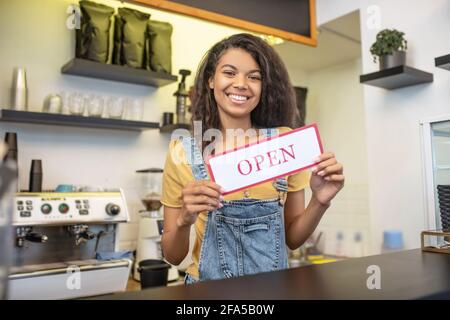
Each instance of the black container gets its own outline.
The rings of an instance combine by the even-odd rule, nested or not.
[[[32,162],[30,172],[29,188],[29,192],[41,192],[42,190],[42,176],[43,178],[42,169],[42,161],[40,160],[32,160]]]
[[[16,177],[17,183],[17,191],[19,191],[18,188],[18,155],[17,138],[17,134],[14,132],[6,132],[5,135],[4,141],[7,145],[7,150],[8,150],[4,156],[3,161],[4,162],[12,163],[15,168]]]
[[[8,150],[6,154],[5,153],[4,161],[8,160],[12,160],[16,162],[17,162],[17,155],[18,151],[17,144],[17,134],[13,132],[6,132],[5,136],[4,141],[8,146]]]
[[[174,113],[170,112],[164,112],[163,115],[163,126],[170,125],[174,123]]]
[[[168,271],[171,265],[162,260],[149,259],[139,262],[138,270],[140,274],[141,286],[142,289],[153,287],[162,286],[166,286],[168,281]]]

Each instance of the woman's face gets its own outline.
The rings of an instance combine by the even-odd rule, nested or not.
[[[233,118],[240,118],[249,116],[251,112],[258,104],[260,100],[262,87],[261,70],[254,58],[245,50],[237,48],[233,48],[227,50],[221,57],[218,62],[214,75],[209,81],[209,87],[214,90],[214,96],[219,110],[219,114],[224,114]]]

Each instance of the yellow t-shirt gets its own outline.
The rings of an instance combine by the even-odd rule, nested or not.
[[[182,190],[187,183],[195,180],[190,167],[186,160],[184,150],[182,143],[178,140],[172,140],[170,143],[163,174],[162,199],[161,201],[164,206],[179,208],[182,206]],[[246,198],[261,199],[272,199],[278,197],[278,193],[272,184],[272,180],[243,190],[228,194],[224,196],[224,200],[237,200]],[[192,254],[192,264],[188,267],[187,272],[191,275],[198,278],[199,275],[198,270],[200,251],[207,219],[207,213],[203,212],[199,214],[194,226],[196,237]],[[302,171],[287,177],[288,185],[288,192],[292,192],[304,189],[305,187],[309,186],[310,175],[309,171]],[[287,127],[278,127],[279,134],[292,130]]]

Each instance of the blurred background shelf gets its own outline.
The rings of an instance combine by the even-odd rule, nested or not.
[[[448,54],[443,56],[437,57],[435,59],[435,66],[443,69],[450,70],[450,54]]]
[[[163,133],[170,133],[177,129],[185,129],[189,130],[191,129],[191,125],[189,124],[170,124],[172,125],[168,125],[162,126],[160,128],[160,132]]]
[[[433,82],[433,74],[417,69],[403,65],[399,66],[382,70],[368,74],[362,75],[360,77],[360,83],[374,86],[390,90],[414,85],[426,83]]]
[[[64,65],[61,69],[61,73],[65,74],[88,77],[136,84],[149,86],[160,87],[173,83],[177,81],[177,76],[163,73],[160,73],[142,69],[137,69],[125,66],[106,64],[78,58],[74,58]]]
[[[0,121],[40,124],[49,125],[56,125],[80,127],[85,127],[103,129],[110,129],[132,131],[140,131],[159,128],[159,123],[138,121],[133,121],[118,119],[101,118],[80,116],[37,112],[21,111],[5,109],[0,109]]]

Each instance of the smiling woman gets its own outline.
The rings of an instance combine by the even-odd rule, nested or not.
[[[198,147],[212,146],[219,153],[224,145],[233,149],[242,147],[251,141],[230,141],[228,133],[258,131],[269,139],[289,130],[297,115],[295,96],[286,68],[275,50],[258,37],[248,34],[236,34],[215,44],[205,56],[198,69],[192,103],[193,114],[192,121],[202,123],[201,137],[206,137],[205,130],[222,132],[212,141],[197,141],[195,137],[185,137],[171,141],[165,166],[163,182],[164,230],[162,244],[166,259],[173,264],[179,264],[188,253],[190,226],[194,225],[196,237],[192,254],[193,262],[187,270],[186,284],[206,280],[227,278],[288,268],[286,244],[292,249],[300,246],[313,232],[332,199],[343,186],[342,166],[336,161],[333,153],[324,153],[314,161],[317,173],[310,178],[307,171],[285,171],[295,173],[284,176],[268,175],[273,178],[252,185],[241,193],[241,188],[226,193],[225,182],[221,186],[210,180],[204,160],[205,152]],[[242,175],[254,173],[264,167],[276,167],[296,157],[290,144],[282,150],[279,146],[254,154],[241,164]],[[176,165],[172,159],[177,146],[181,146],[186,160]],[[306,210],[304,201],[304,189],[309,181],[313,194]],[[229,172],[226,179],[234,179]],[[250,130],[256,127],[263,130]],[[262,172],[256,174],[264,176]]]
[[[229,49],[219,60],[214,76],[209,81],[209,87],[213,90],[222,126],[227,128],[231,118],[239,118],[245,114],[249,115],[258,104],[260,100],[261,92],[261,74],[260,69],[256,62],[250,54],[242,49]],[[248,117],[245,123],[240,124],[245,130],[251,127],[250,118]]]

